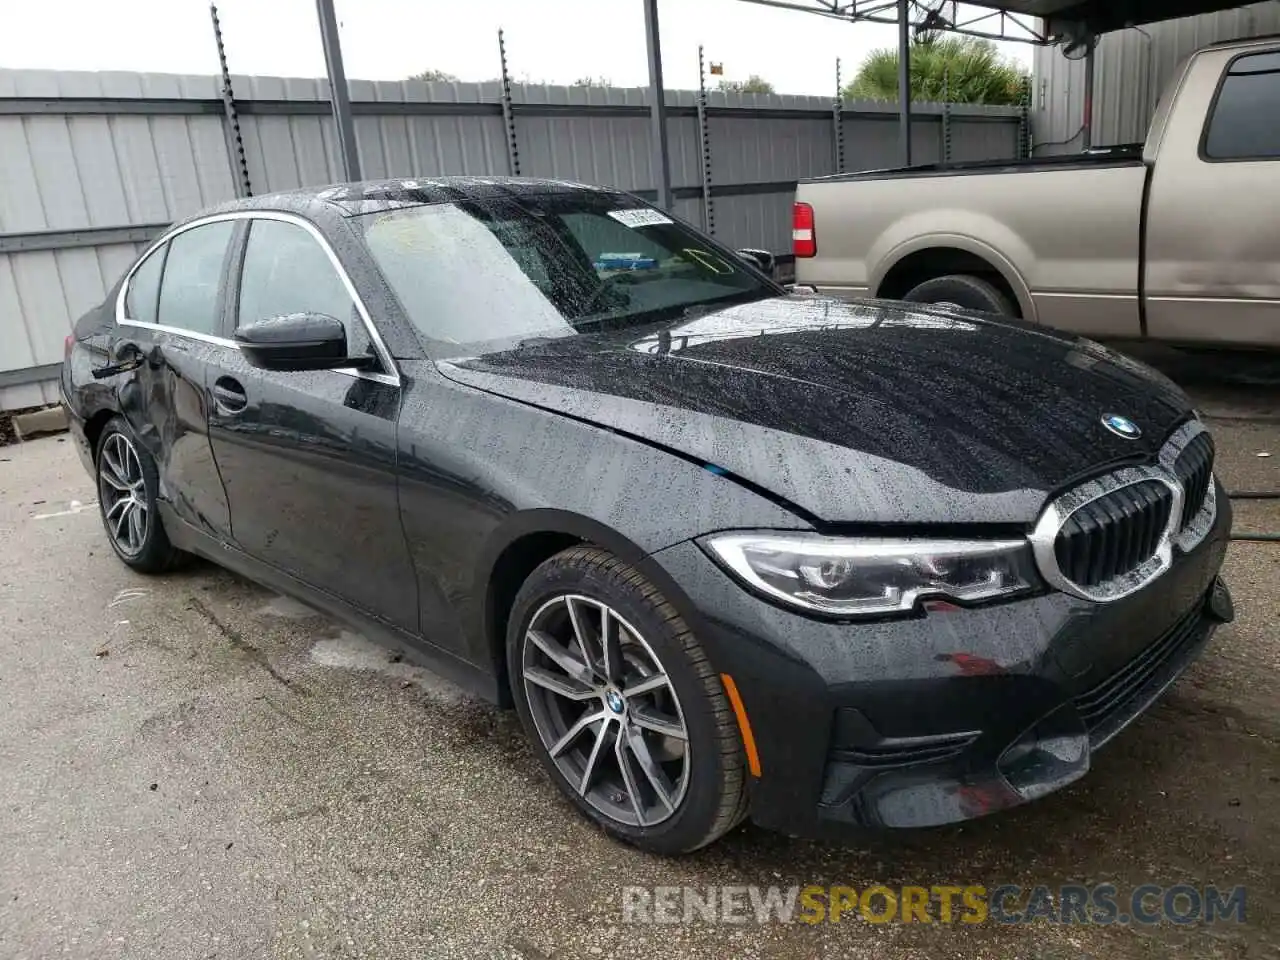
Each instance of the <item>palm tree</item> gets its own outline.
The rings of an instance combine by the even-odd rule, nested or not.
[[[912,100],[1012,105],[1021,101],[1025,76],[1018,66],[1002,57],[993,43],[981,39],[928,33],[920,36],[910,46],[910,83]],[[845,99],[898,100],[898,53],[896,49],[884,48],[873,52],[860,67],[855,77],[842,92]]]

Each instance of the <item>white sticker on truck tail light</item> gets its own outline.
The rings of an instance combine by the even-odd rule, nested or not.
[[[636,208],[634,209],[612,210],[607,212],[608,216],[628,227],[635,228],[655,225],[672,224],[672,220],[658,211],[647,208]]]

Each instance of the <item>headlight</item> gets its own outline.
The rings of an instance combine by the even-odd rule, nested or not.
[[[735,533],[711,535],[699,541],[715,559],[759,592],[795,606],[835,616],[874,616],[911,610],[919,598],[933,596],[973,603],[1027,591],[1037,582],[1032,554],[1026,540],[991,541],[971,540],[847,539],[797,533]]]

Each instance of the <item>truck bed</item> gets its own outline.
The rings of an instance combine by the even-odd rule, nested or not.
[[[801,179],[799,183],[849,182],[920,177],[1016,173],[1140,165],[1143,157],[1144,144],[1127,144],[1096,149],[1088,152],[1022,160],[1006,159],[958,162],[920,165],[836,174]]]
[[[796,198],[813,209],[816,256],[796,261],[796,281],[838,298],[901,297],[916,284],[927,259],[946,263],[942,273],[977,273],[1005,283],[1008,298],[1017,302],[1023,316],[1086,334],[1140,335],[1139,286],[1143,200],[1150,173],[1136,147],[1025,161],[1000,161],[876,171],[799,182]]]

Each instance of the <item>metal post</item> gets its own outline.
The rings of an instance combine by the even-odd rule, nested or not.
[[[340,151],[345,180],[356,181],[362,178],[347,83],[346,79],[337,20],[332,0],[316,0],[318,16],[329,82],[331,105],[337,131]]]
[[[501,70],[501,101],[510,175],[520,177],[520,167],[518,146],[511,93],[511,85],[505,48],[504,32],[499,28],[498,35]]]
[[[841,66],[841,58],[836,58],[836,93],[833,105],[833,140],[835,173],[844,173],[845,163],[844,136],[842,119],[843,107],[843,96]]]
[[[943,143],[942,158],[943,165],[949,165],[953,156],[953,134],[951,104],[949,85],[949,64],[944,70],[942,129],[942,139]]]
[[[671,210],[672,204],[671,178],[668,151],[668,139],[658,20],[657,0],[643,0],[648,60],[650,109],[658,205],[664,209]]]
[[[1031,77],[1027,76],[1023,78],[1020,98],[1019,117],[1019,133],[1016,154],[1017,159],[1031,159],[1034,155],[1034,132],[1030,118],[1031,101],[1033,94]]]
[[[912,112],[912,100],[910,82],[910,63],[911,57],[910,42],[910,0],[898,0],[899,54],[899,64],[900,150],[903,166],[912,166],[911,124]]]
[[[711,141],[707,115],[707,94],[705,82],[703,46],[699,44],[698,51],[699,92],[697,104],[697,115],[701,152],[702,198],[703,228],[709,234],[714,235],[715,228],[712,188]]]
[[[1085,66],[1082,128],[1083,132],[1083,148],[1086,152],[1093,147],[1093,122],[1095,89],[1096,51],[1096,45],[1091,45],[1085,59]]]
[[[252,193],[242,135],[233,93],[232,86],[216,4],[211,2],[210,11],[221,72],[224,113],[227,124],[228,146],[233,164],[237,167],[236,194],[238,198],[251,197]]]

